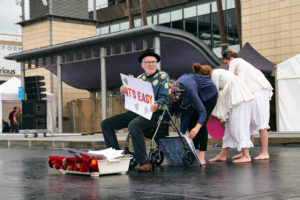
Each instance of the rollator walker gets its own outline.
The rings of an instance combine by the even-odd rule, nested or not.
[[[168,131],[170,124],[169,122],[163,122],[163,121],[165,114],[169,115],[171,123],[171,125],[173,128],[177,133],[180,140],[182,144],[184,153],[183,152],[182,160],[182,164],[186,167],[191,167],[193,164],[195,160],[195,156],[193,152],[192,152],[190,148],[184,140],[185,140],[180,132],[177,127],[171,116],[169,109],[166,107],[163,111],[158,120],[155,126],[149,129],[148,131],[144,132],[144,137],[148,140],[150,140],[150,149],[149,153],[148,158],[151,162],[153,166],[160,166],[163,162],[165,157],[163,152],[160,147],[160,140],[166,138],[171,138],[173,137],[168,137],[169,135],[169,131]],[[126,138],[125,146],[124,149],[124,153],[132,155],[132,158],[130,162],[130,168],[134,168],[137,165],[134,152],[130,151],[129,149],[129,145],[131,138],[130,132]]]

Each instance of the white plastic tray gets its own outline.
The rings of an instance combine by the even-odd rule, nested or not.
[[[64,174],[78,174],[85,175],[96,176],[108,174],[126,174],[129,168],[129,164],[131,159],[131,157],[124,157],[126,158],[122,158],[110,160],[98,160],[98,164],[99,172],[91,172],[93,173],[85,172],[73,171],[59,169]]]

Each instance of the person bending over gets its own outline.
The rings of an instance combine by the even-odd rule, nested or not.
[[[199,74],[194,73],[186,74],[179,77],[176,82],[171,83],[173,91],[182,91],[180,95],[184,98],[183,102],[176,102],[176,99],[170,101],[174,101],[170,106],[170,111],[172,115],[174,112],[180,113],[181,119],[181,125],[180,130],[184,135],[188,128],[189,130],[189,138],[193,139],[194,144],[198,158],[203,166],[206,164],[205,157],[205,153],[207,149],[208,135],[206,124],[208,120],[210,115],[214,108],[216,104],[218,95],[217,90],[215,86],[208,76],[204,76]],[[167,121],[169,119],[164,119]]]
[[[249,151],[250,147],[253,147],[253,143],[250,139],[250,127],[251,107],[251,103],[254,98],[254,96],[237,76],[227,70],[221,69],[213,69],[207,65],[201,65],[198,63],[193,64],[193,71],[200,74],[209,76],[213,82],[215,84],[219,94],[216,107],[211,114],[215,116],[223,122],[226,122],[225,127],[225,131],[223,139],[223,143],[221,152],[215,157],[208,162],[222,161],[226,161],[229,148],[237,148],[238,152],[242,150],[242,154],[241,158],[234,160],[233,163],[251,162],[251,159]]]

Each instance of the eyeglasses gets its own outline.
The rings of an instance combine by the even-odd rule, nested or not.
[[[156,61],[143,61],[144,64],[156,64],[158,62]]]

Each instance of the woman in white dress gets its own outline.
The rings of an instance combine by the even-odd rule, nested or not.
[[[251,112],[251,126],[250,130],[252,136],[259,133],[262,149],[260,154],[253,159],[260,160],[265,159],[269,159],[268,146],[268,134],[267,130],[269,129],[270,107],[269,102],[271,99],[273,93],[272,92],[273,89],[271,85],[265,77],[262,72],[246,61],[241,58],[237,58],[237,54],[229,49],[222,52],[223,61],[228,68],[229,66],[229,71],[233,73],[239,77],[245,84],[247,88],[251,91],[255,98],[252,105]],[[237,155],[232,158],[238,158],[242,155]]]
[[[251,102],[254,98],[250,91],[248,90],[240,79],[232,73],[226,70],[220,69],[213,69],[207,65],[201,65],[198,63],[193,64],[193,72],[198,73],[204,75],[208,75],[216,86],[219,95],[218,96],[217,104],[212,113],[215,116],[223,122],[226,122],[225,127],[225,131],[223,139],[223,143],[221,152],[214,158],[209,160],[209,162],[222,161],[226,161],[229,148],[237,148],[238,152],[242,150],[242,157],[232,162],[236,163],[245,162],[250,162],[251,158],[249,152],[249,148],[254,146],[250,139],[250,129],[251,107]]]

